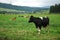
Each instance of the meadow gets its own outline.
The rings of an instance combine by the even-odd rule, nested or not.
[[[60,40],[60,14],[0,14],[0,40]],[[20,17],[21,16],[31,16],[32,15],[36,17],[44,16],[48,16],[50,20],[50,22],[49,27],[48,25],[46,32],[45,30],[42,26],[41,33],[42,34],[38,34],[36,29],[34,23],[28,23],[29,17],[28,18]],[[11,20],[11,18],[14,18],[12,17],[16,17],[16,20]],[[47,32],[48,31],[50,32]]]

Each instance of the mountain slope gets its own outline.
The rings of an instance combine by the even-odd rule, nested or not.
[[[12,5],[10,4],[0,3],[0,8],[5,8],[10,9],[23,11],[30,12],[38,10],[48,10],[50,8],[38,7],[32,7],[20,6]]]

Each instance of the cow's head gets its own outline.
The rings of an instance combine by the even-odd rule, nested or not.
[[[29,22],[33,22],[33,16],[31,16],[28,22],[31,23]]]

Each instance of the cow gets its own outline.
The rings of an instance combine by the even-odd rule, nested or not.
[[[16,20],[16,17],[12,18],[10,19],[12,20]]]
[[[37,17],[31,16],[28,22],[30,23],[33,22],[38,30],[38,34],[40,34],[40,31],[43,26],[45,29],[48,24],[49,26],[49,18],[47,16],[43,17],[39,17],[41,18]]]

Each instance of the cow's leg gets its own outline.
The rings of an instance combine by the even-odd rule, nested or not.
[[[44,29],[44,34],[47,32],[47,28],[45,26]]]
[[[49,27],[44,27],[45,32],[49,32]]]
[[[38,27],[37,30],[38,30],[38,34],[40,34],[41,28]]]
[[[41,28],[40,27],[36,25],[36,26],[38,33],[39,34],[40,34]]]
[[[45,29],[45,31],[49,33],[49,27],[48,25]]]
[[[44,29],[44,33],[47,32],[47,24],[45,24],[43,25]]]

